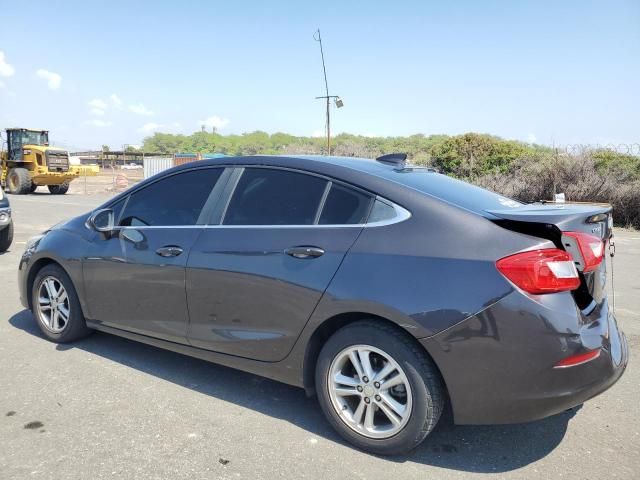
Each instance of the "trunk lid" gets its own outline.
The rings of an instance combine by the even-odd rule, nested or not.
[[[598,236],[604,240],[608,238],[611,228],[610,222],[612,209],[610,204],[590,203],[537,203],[533,204],[527,204],[516,208],[487,210],[488,213],[500,219],[513,221],[555,225],[561,231],[577,231]]]
[[[565,250],[571,254],[580,273],[581,283],[580,288],[572,292],[578,306],[586,316],[606,298],[606,257],[593,269],[585,268],[584,259],[577,241],[573,236],[565,234],[569,232],[577,232],[597,237],[601,240],[605,256],[612,234],[612,208],[610,204],[588,203],[536,203],[519,206],[515,208],[486,210],[494,223],[510,230],[548,239],[554,242],[558,248]]]

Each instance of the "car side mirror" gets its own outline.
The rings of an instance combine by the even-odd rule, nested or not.
[[[89,217],[88,222],[89,226],[93,229],[99,232],[105,233],[109,233],[113,231],[115,227],[114,222],[114,213],[112,209],[103,209],[96,211]]]

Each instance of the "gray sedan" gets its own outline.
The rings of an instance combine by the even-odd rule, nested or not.
[[[56,226],[28,242],[19,267],[21,301],[33,314],[44,335],[54,342],[71,342],[99,330],[297,385],[316,397],[329,422],[342,436],[361,449],[378,454],[398,454],[416,447],[433,430],[446,406],[457,424],[509,423],[536,420],[571,408],[606,390],[623,374],[628,358],[627,343],[607,302],[605,251],[612,235],[610,205],[535,204],[526,205],[427,169],[406,164],[405,155],[388,155],[377,159],[295,156],[228,157],[188,164],[163,172],[120,194],[96,210]]]

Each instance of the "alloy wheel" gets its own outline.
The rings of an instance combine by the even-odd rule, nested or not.
[[[332,405],[342,421],[353,430],[364,436],[377,439],[388,438],[398,433],[407,423],[410,417],[413,403],[411,387],[406,375],[398,363],[387,353],[375,347],[367,345],[354,345],[343,350],[332,360],[327,379],[328,390]]]
[[[68,324],[71,312],[69,298],[67,292],[59,279],[52,276],[48,276],[43,278],[38,287],[37,310],[37,315],[39,320],[46,329],[53,333],[59,333],[63,331]]]

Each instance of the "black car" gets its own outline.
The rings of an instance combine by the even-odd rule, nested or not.
[[[0,253],[8,250],[13,240],[13,236],[14,230],[10,207],[8,198],[5,196],[1,186],[0,187]]]
[[[55,342],[69,342],[100,330],[275,379],[314,392],[328,420],[341,435],[362,449],[379,454],[403,453],[417,446],[433,429],[447,403],[457,424],[489,424],[531,421],[564,411],[606,390],[622,375],[628,359],[627,344],[607,303],[605,249],[611,235],[611,207],[604,205],[541,204],[526,205],[424,168],[406,165],[403,155],[390,155],[375,160],[337,157],[259,156],[216,159],[179,166],[144,181],[92,212],[59,225],[28,242],[18,270],[22,304],[32,311],[44,335]]]

